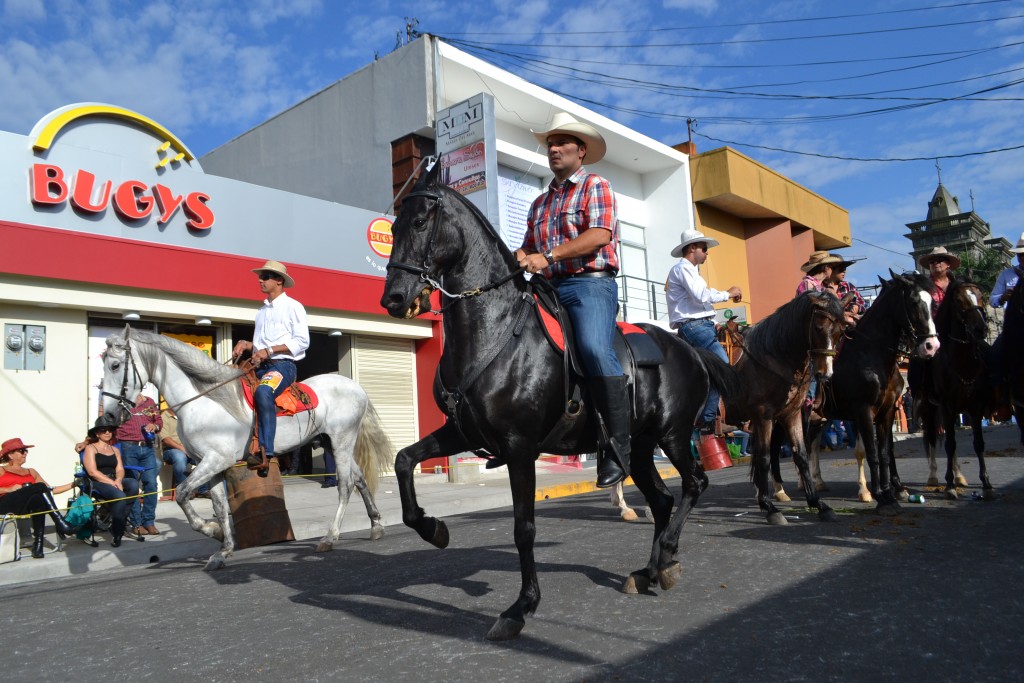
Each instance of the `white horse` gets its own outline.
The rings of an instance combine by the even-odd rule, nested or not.
[[[199,463],[176,490],[176,499],[193,529],[223,542],[221,549],[207,560],[206,570],[219,569],[233,552],[235,543],[225,487],[219,486],[228,471],[244,453],[252,430],[253,412],[243,398],[238,369],[217,363],[203,352],[176,339],[127,327],[123,333],[109,336],[104,357],[104,413],[117,419],[125,417],[130,401],[148,381],[156,386],[170,406],[177,406],[179,440]],[[340,534],[340,527],[353,486],[359,490],[371,522],[371,540],[383,537],[383,526],[372,494],[382,470],[393,461],[393,449],[364,390],[355,381],[339,375],[325,373],[304,381],[320,397],[317,409],[278,419],[274,450],[287,453],[322,433],[331,440],[337,469],[339,505],[329,529],[316,548],[318,552],[330,550]],[[209,482],[215,520],[205,520],[195,509],[190,499],[194,490]]]

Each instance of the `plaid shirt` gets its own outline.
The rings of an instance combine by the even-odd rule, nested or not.
[[[553,179],[548,190],[534,201],[530,209],[527,222],[528,228],[522,247],[525,253],[542,253],[577,237],[589,228],[608,229],[611,233],[611,241],[594,254],[572,258],[557,262],[543,271],[547,278],[569,275],[585,271],[618,271],[618,257],[616,251],[618,239],[618,226],[616,202],[611,186],[604,178],[588,172],[582,167],[560,185]]]
[[[151,398],[146,397],[143,401],[139,402],[131,411],[130,418],[116,429],[116,436],[119,441],[139,442],[144,440],[143,427],[147,424],[156,424],[157,432],[163,427],[163,422],[156,404]],[[156,431],[153,436],[156,437]]]
[[[854,294],[854,298],[847,307],[848,309],[855,305],[859,307],[859,313],[863,313],[866,308],[866,304],[856,287],[850,282],[843,280],[837,284],[836,289],[837,296],[841,299],[848,293],[851,292]]]

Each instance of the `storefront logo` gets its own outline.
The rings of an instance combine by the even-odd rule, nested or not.
[[[385,258],[389,258],[391,254],[393,244],[392,227],[392,221],[386,218],[377,218],[369,224],[367,231],[367,240],[374,253]]]

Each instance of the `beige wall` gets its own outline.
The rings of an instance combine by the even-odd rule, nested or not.
[[[81,399],[87,392],[87,323],[85,310],[52,309],[0,301],[0,322],[46,326],[46,369],[42,371],[26,371],[0,370],[0,441],[16,437],[37,447],[29,451],[27,466],[35,468],[52,487],[72,481],[76,458],[73,445],[83,439],[89,422],[86,413],[86,403]]]

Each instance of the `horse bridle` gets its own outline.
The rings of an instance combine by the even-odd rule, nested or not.
[[[125,345],[116,345],[125,351],[124,369],[120,394],[115,394],[105,391],[101,391],[101,397],[110,397],[116,400],[118,404],[125,413],[131,414],[131,409],[135,407],[136,403],[127,397],[127,390],[130,366],[135,380],[141,385],[142,383],[141,376],[135,363],[131,349],[130,337],[126,334]]]
[[[439,315],[460,300],[477,296],[501,286],[524,272],[522,268],[515,269],[507,275],[493,282],[458,293],[451,293],[444,289],[440,282],[441,277],[433,274],[430,267],[431,256],[443,212],[443,204],[444,196],[440,191],[422,190],[410,192],[402,201],[412,198],[424,198],[433,200],[435,204],[430,210],[434,214],[428,238],[427,246],[421,266],[392,260],[388,262],[387,268],[396,268],[418,275],[420,281],[441,292],[452,301],[438,310],[429,311]]]

